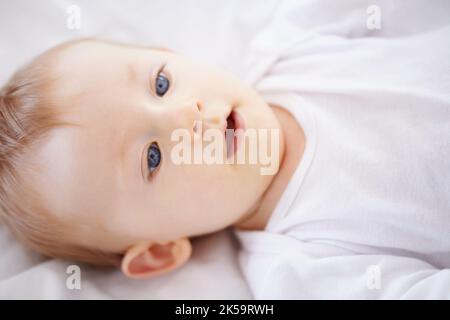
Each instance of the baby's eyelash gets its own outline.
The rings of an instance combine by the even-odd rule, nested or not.
[[[155,92],[158,97],[162,97],[166,94],[169,89],[171,84],[168,76],[164,73],[164,69],[166,65],[167,64],[163,64],[159,69],[155,77],[154,84],[154,88]]]
[[[164,72],[164,71],[166,64],[164,64],[166,63],[162,64],[158,70],[158,72],[156,73],[156,77],[157,76]]]

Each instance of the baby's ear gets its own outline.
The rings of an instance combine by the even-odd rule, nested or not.
[[[130,278],[143,278],[157,276],[168,272],[184,264],[189,258],[192,252],[192,248],[190,240],[186,238],[182,238],[177,240],[164,243],[145,242],[132,246],[125,254],[122,260],[121,267],[123,273]]]

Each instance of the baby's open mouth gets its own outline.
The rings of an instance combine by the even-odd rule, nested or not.
[[[225,137],[227,148],[227,158],[229,158],[235,154],[239,146],[240,139],[237,138],[236,131],[240,129],[244,131],[244,123],[242,117],[233,109],[228,116],[226,120],[227,120],[227,126],[225,132]]]

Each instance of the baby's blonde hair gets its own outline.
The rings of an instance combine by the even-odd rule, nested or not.
[[[61,49],[75,43],[73,41],[54,48],[37,57],[27,65],[16,72],[0,91],[0,218],[21,241],[35,250],[47,256],[84,262],[99,266],[119,266],[123,255],[113,252],[107,252],[79,245],[70,240],[68,234],[69,226],[55,215],[48,211],[40,195],[44,191],[33,189],[28,181],[34,173],[26,165],[27,155],[45,138],[45,134],[51,129],[66,124],[59,120],[56,102],[52,100],[51,93],[57,80],[50,73],[51,62]]]

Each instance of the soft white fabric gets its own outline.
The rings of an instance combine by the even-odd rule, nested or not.
[[[285,1],[276,12],[273,21],[252,41],[248,64],[247,79],[269,102],[283,106],[293,114],[304,129],[306,137],[305,154],[264,231],[235,231],[242,245],[239,262],[257,299],[276,298],[347,298],[366,299],[427,298],[450,299],[450,22],[450,3],[446,1],[372,1],[349,1],[328,11],[325,17],[321,13],[328,1]],[[379,5],[382,16],[382,30],[366,29],[366,8],[372,4]]]
[[[166,47],[185,54],[214,63],[237,73],[241,71],[241,57],[252,36],[269,18],[272,11],[278,4],[276,0],[265,1],[253,0],[241,1],[237,0],[221,1],[197,0],[193,1],[161,0],[156,1],[138,0],[117,1],[107,0],[48,0],[44,1],[18,0],[16,1],[0,1],[0,85],[23,63],[51,46],[76,37],[98,37],[139,44]],[[119,271],[109,272],[92,269],[81,265],[81,290],[68,290],[66,286],[66,268],[74,262],[46,260],[18,244],[5,227],[0,225],[0,298],[20,298],[53,299],[72,298],[173,299],[246,299],[252,297],[237,264],[236,247],[231,233],[225,232],[195,240],[193,258],[182,268],[161,278],[137,281],[125,279]],[[81,30],[71,30],[66,27],[70,5],[78,5],[81,11]]]

